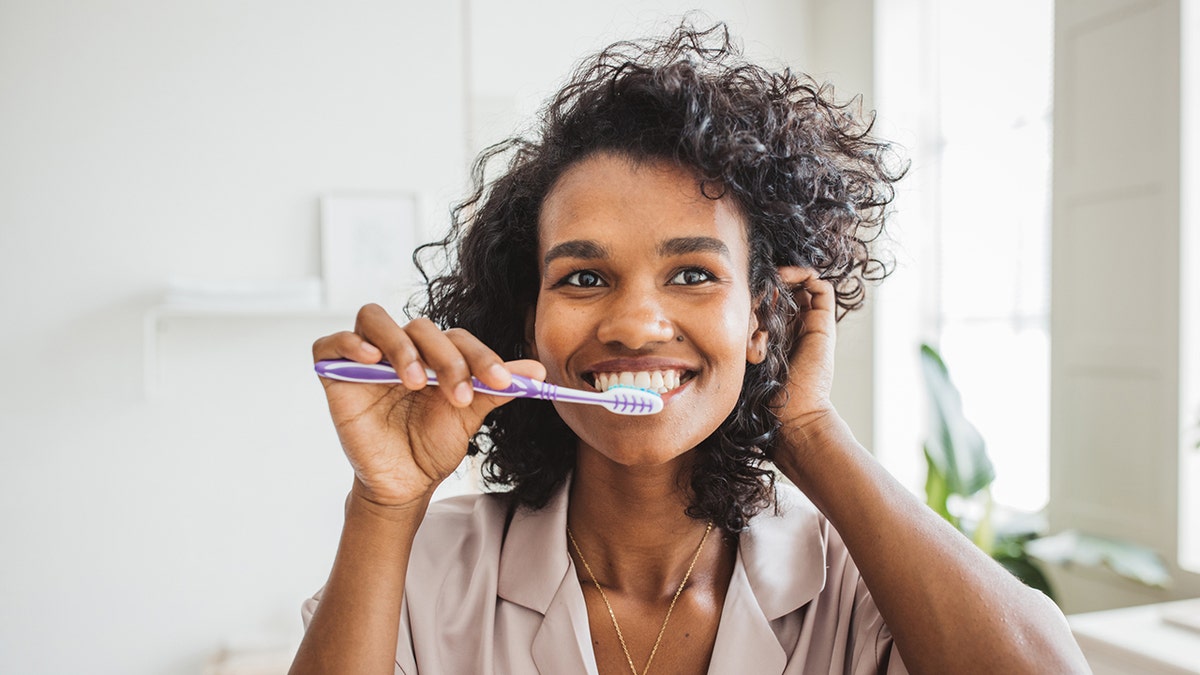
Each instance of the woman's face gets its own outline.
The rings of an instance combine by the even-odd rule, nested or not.
[[[694,447],[719,427],[737,403],[747,362],[761,362],[766,338],[755,317],[748,279],[749,254],[745,221],[730,198],[710,199],[701,194],[697,176],[669,162],[654,160],[637,163],[622,155],[600,152],[566,169],[544,200],[539,221],[540,292],[527,334],[535,357],[547,367],[549,382],[584,389],[604,389],[623,379],[636,386],[661,390],[665,405],[661,413],[649,416],[619,416],[597,406],[555,404],[560,415],[581,439],[581,450],[593,449],[621,465],[663,464]]]

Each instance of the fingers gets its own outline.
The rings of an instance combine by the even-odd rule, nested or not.
[[[792,289],[798,305],[802,311],[812,310],[827,311],[831,313],[836,312],[836,295],[833,285],[829,282],[820,278],[819,274],[815,269],[802,267],[784,266],[777,269],[781,280]]]
[[[512,375],[520,375],[539,381],[545,381],[546,371],[544,365],[536,361],[530,360],[517,360],[505,363],[501,366],[505,371],[507,380],[510,384]],[[484,419],[491,411],[516,399],[517,398],[505,395],[489,395],[485,392],[476,392],[470,407],[473,413],[479,417],[477,421],[480,425]],[[501,387],[490,383],[490,387],[501,389],[508,386]]]
[[[511,361],[505,364],[509,372],[527,377],[534,380],[541,381],[545,381],[547,374],[545,366],[541,363],[535,360],[527,359]]]
[[[314,361],[341,358],[349,359],[363,363],[376,363],[382,359],[383,354],[379,349],[354,332],[344,331],[317,339],[313,345],[313,353]]]
[[[467,331],[460,329],[451,329],[444,332],[428,319],[418,318],[406,325],[405,330],[419,350],[419,358],[438,375],[439,385],[452,404],[460,407],[470,405],[474,398],[471,380],[473,375],[490,387],[502,389],[510,384],[512,377],[497,354]],[[417,363],[408,368],[420,367]]]
[[[365,363],[376,363],[384,359],[396,370],[404,387],[413,391],[425,388],[428,383],[426,367],[436,373],[441,393],[452,406],[461,407],[469,406],[475,398],[471,378],[475,377],[488,386],[497,389],[504,389],[511,384],[511,372],[496,353],[468,331],[456,328],[444,331],[427,318],[416,318],[402,327],[379,305],[367,305],[359,311],[354,332],[342,332],[322,338],[313,344],[314,359],[346,358]],[[543,380],[546,373],[540,363],[531,362],[515,362],[531,378],[538,373]]]
[[[779,277],[790,289],[798,310],[793,325],[794,334],[800,339],[805,335],[823,335],[835,340],[837,319],[837,300],[835,288],[831,282],[820,278],[819,272],[811,268],[786,266],[778,268]],[[800,346],[798,342],[793,345],[793,351]]]

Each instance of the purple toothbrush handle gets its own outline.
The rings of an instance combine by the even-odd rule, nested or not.
[[[663,408],[661,398],[640,390],[626,390],[614,389],[604,393],[582,391],[538,381],[513,373],[511,383],[508,387],[499,390],[489,387],[473,376],[472,385],[476,391],[494,395],[602,405],[614,412],[625,414],[654,414]],[[314,367],[319,376],[344,381],[370,383],[397,383],[402,381],[389,363],[364,364],[342,359],[317,362]],[[428,384],[437,385],[438,381],[435,373],[427,368],[426,373]]]
[[[354,382],[371,383],[400,383],[400,379],[392,366],[385,362],[374,364],[364,364],[346,360],[327,360],[318,362],[313,366],[318,375],[331,379]],[[541,383],[519,375],[513,374],[511,386],[501,390],[494,389],[484,384],[476,378],[472,377],[473,389],[496,395],[523,396],[533,397],[542,392]],[[438,380],[434,371],[426,370],[427,384],[438,385]]]
[[[363,364],[347,360],[327,360],[315,362],[314,368],[318,375],[330,379],[357,382],[364,382],[395,383],[400,381],[395,371],[387,363],[373,364]]]

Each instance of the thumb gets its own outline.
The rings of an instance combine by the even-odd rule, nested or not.
[[[543,364],[535,360],[523,359],[504,363],[505,368],[513,375],[524,377],[539,382],[544,382],[546,375],[546,370]],[[508,395],[489,395],[486,391],[476,390],[476,394],[470,407],[481,419],[495,409],[518,397]],[[519,388],[523,385],[519,382],[513,381],[511,385]]]
[[[522,359],[507,362],[503,365],[512,373],[517,374],[539,381],[544,381],[546,377],[546,370],[545,366],[536,360],[528,359]]]

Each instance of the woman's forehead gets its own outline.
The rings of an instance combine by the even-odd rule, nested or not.
[[[619,243],[635,241],[641,244],[686,238],[708,238],[724,241],[727,248],[745,249],[747,245],[746,221],[734,198],[727,196],[716,198],[706,195],[703,182],[695,171],[673,162],[659,159],[635,159],[615,153],[599,153],[580,160],[566,169],[548,192],[538,213],[539,255],[544,256],[548,249],[564,241],[579,240],[604,240]]]

